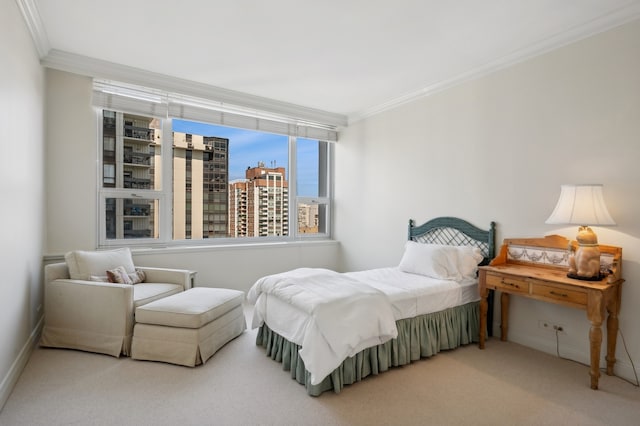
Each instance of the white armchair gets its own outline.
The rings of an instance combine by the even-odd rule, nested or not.
[[[107,354],[117,357],[130,354],[135,308],[158,299],[183,291],[191,287],[191,271],[186,270],[144,267],[134,267],[130,250],[126,249],[90,252],[84,251],[69,252],[65,257],[66,262],[45,265],[44,276],[44,295],[45,299],[44,324],[40,345],[47,347],[68,348]],[[144,282],[133,284],[122,284],[103,282],[107,270],[111,270],[123,266],[128,272],[143,271],[146,276]]]

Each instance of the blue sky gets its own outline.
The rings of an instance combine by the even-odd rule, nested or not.
[[[289,168],[288,163],[288,140],[287,136],[216,125],[173,119],[172,122],[173,130],[177,132],[225,138],[229,139],[229,180],[241,179],[245,178],[245,170],[249,167],[256,167],[260,161],[267,167],[285,167],[288,179]],[[317,196],[318,156],[318,142],[298,138],[297,150],[298,158],[298,195]]]

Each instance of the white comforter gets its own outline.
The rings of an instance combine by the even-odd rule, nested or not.
[[[318,384],[347,358],[356,354],[365,348],[383,343],[398,336],[395,321],[391,305],[386,295],[378,290],[352,278],[330,270],[313,268],[301,268],[287,272],[263,277],[254,284],[247,295],[249,302],[256,304],[266,303],[265,294],[270,294],[297,307],[308,314],[310,319],[305,330],[301,349],[299,353],[309,373],[312,385]],[[261,325],[263,321],[259,316],[260,309],[255,309],[253,327]]]

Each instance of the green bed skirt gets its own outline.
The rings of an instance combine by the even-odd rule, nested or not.
[[[330,389],[337,393],[345,386],[362,380],[372,374],[376,375],[393,367],[405,365],[420,359],[432,356],[443,350],[453,349],[479,340],[479,301],[460,306],[434,313],[397,321],[398,337],[383,344],[368,348],[347,359],[320,383],[316,385],[310,384],[310,374],[305,368],[304,363],[298,352],[301,347],[287,340],[273,331],[265,323],[258,331],[256,344],[266,348],[266,354],[274,360],[283,364],[283,370],[291,372],[291,377],[301,384],[305,385],[308,395],[317,396]]]

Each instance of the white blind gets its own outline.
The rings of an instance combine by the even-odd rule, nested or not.
[[[94,80],[93,101],[94,106],[127,112],[148,115],[161,118],[169,117],[259,131],[333,142],[337,141],[338,133],[335,126],[299,120],[294,117],[285,117],[228,105],[210,100],[193,97],[142,87],[108,81]]]
[[[94,80],[93,89],[93,105],[99,107],[121,111],[136,114],[146,115],[161,118],[167,118],[168,109],[167,94],[147,88]]]

